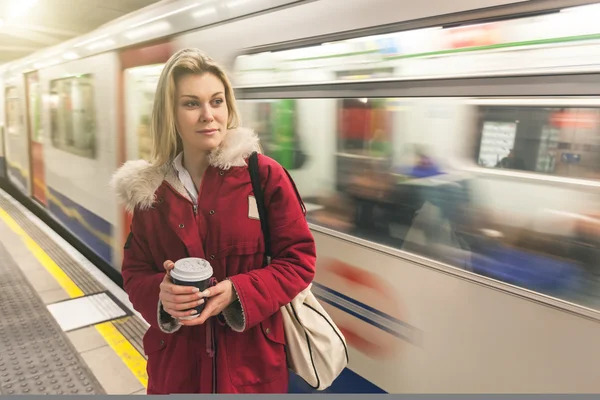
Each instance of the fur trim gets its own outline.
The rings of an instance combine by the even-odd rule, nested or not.
[[[233,331],[238,332],[243,332],[246,328],[246,321],[245,314],[237,289],[231,280],[232,285],[236,300],[222,311],[222,314],[227,324]],[[228,280],[230,278],[225,278]]]
[[[177,319],[174,318],[164,310],[163,305],[159,299],[158,307],[157,318],[158,325],[161,331],[167,333],[173,333],[179,330],[182,326]]]
[[[253,130],[245,128],[237,128],[239,129],[229,131],[226,136],[221,146],[213,151],[209,156],[209,164],[217,168],[227,170],[233,167],[242,167],[247,165],[245,159],[254,151],[260,151],[259,138]]]
[[[118,169],[112,177],[110,184],[115,190],[119,202],[124,204],[127,211],[131,213],[137,208],[142,209],[149,209],[155,201],[155,192],[165,180],[182,195],[189,199],[189,195],[178,178],[171,163],[159,167],[144,160],[127,161],[123,166]],[[253,130],[245,128],[239,128],[228,131],[223,143],[209,154],[209,165],[226,171],[232,167],[239,167],[246,166],[246,158],[254,151],[260,151],[259,138]]]
[[[238,332],[244,332],[246,328],[246,324],[244,312],[243,308],[240,301],[236,299],[236,301],[224,309],[222,313],[227,324],[233,331]]]

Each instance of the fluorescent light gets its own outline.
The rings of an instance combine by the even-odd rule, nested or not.
[[[63,53],[63,58],[67,60],[73,60],[79,58],[79,55],[77,53],[70,51],[72,52],[68,52],[64,54]]]
[[[89,50],[97,50],[103,48],[107,48],[115,44],[115,41],[111,39],[106,39],[108,40],[103,40],[92,43],[89,46],[85,47]]]
[[[84,41],[74,45],[74,47],[80,47],[86,44],[94,42],[104,38],[108,37],[108,34],[104,34],[102,35],[88,39]]]
[[[170,12],[161,15],[144,21],[131,26],[130,28],[135,28],[148,23],[156,21],[161,19],[181,12],[192,8],[198,7],[198,4],[192,4]]]
[[[8,18],[18,18],[26,14],[35,4],[38,0],[13,0],[10,4],[8,8]]]
[[[192,17],[198,19],[202,17],[207,16],[212,14],[216,14],[216,9],[213,7],[209,7],[211,8],[202,9],[192,13]]]
[[[162,21],[151,25],[138,28],[125,34],[125,38],[126,37],[131,40],[146,36],[147,35],[157,34],[161,32],[169,30],[171,28],[171,24],[166,21]]]
[[[252,0],[234,0],[227,2],[226,5],[229,8],[234,8],[245,4],[250,2]]]

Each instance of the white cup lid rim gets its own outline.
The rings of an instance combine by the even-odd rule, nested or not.
[[[184,258],[177,261],[174,268],[170,273],[173,278],[183,281],[201,281],[210,278],[213,274],[213,268],[207,260],[200,258],[188,257],[190,258]]]

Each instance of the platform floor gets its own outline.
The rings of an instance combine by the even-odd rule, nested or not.
[[[0,189],[0,336],[0,394],[145,394],[147,385],[146,362],[142,346],[142,338],[149,325],[133,309],[124,292],[92,264],[35,216]]]

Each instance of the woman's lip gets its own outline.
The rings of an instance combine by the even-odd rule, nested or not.
[[[213,134],[217,132],[217,129],[205,129],[201,130],[199,130],[195,131],[198,133],[207,134]]]

